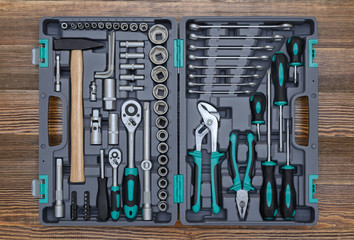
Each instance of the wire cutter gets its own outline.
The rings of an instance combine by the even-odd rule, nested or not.
[[[220,119],[220,115],[214,107],[208,103],[204,102],[198,102],[198,110],[203,120],[203,122],[196,128],[195,132],[196,144],[196,148],[193,152],[189,152],[190,155],[193,156],[195,165],[194,172],[195,170],[194,179],[194,194],[192,200],[192,208],[193,212],[199,212],[201,207],[201,185],[202,163],[202,141],[205,136],[210,132],[211,136],[211,155],[210,159],[211,165],[211,186],[212,208],[213,212],[216,214],[220,213],[222,198],[221,193],[220,176],[219,161],[220,157],[224,155],[224,153],[219,153],[217,150],[218,128],[218,123]]]
[[[241,220],[245,220],[249,199],[249,191],[256,189],[252,185],[253,170],[254,162],[256,157],[255,146],[255,139],[254,134],[250,132],[246,132],[247,144],[248,148],[247,159],[247,165],[246,170],[244,175],[243,184],[242,184],[237,164],[237,159],[238,139],[237,139],[240,135],[244,135],[244,133],[236,132],[231,132],[229,140],[229,160],[231,171],[231,176],[233,180],[233,186],[229,189],[236,192],[236,203],[239,215]]]

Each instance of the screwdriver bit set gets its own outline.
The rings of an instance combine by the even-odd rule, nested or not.
[[[32,195],[39,198],[39,218],[42,225],[64,226],[173,226],[179,218],[184,225],[315,225],[318,219],[318,206],[315,191],[318,168],[318,69],[314,59],[318,33],[316,19],[306,17],[184,17],[179,24],[174,18],[122,17],[43,17],[39,25],[39,46],[32,50],[32,62],[39,66],[39,178],[32,181]],[[62,101],[62,142],[54,147],[49,144],[49,103],[52,96]],[[308,99],[308,145],[300,145],[295,138],[295,102],[300,96]]]

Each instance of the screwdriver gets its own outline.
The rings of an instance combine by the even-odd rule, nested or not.
[[[274,219],[277,213],[278,204],[277,201],[277,194],[276,183],[274,173],[276,162],[271,160],[271,111],[270,104],[271,92],[270,88],[271,83],[270,76],[271,72],[269,69],[267,72],[267,107],[268,105],[267,114],[267,161],[262,162],[262,166],[263,180],[262,185],[260,191],[260,213],[264,220],[270,220]]]
[[[288,80],[288,60],[285,54],[281,52],[278,52],[273,55],[272,60],[272,65],[271,69],[273,82],[275,91],[274,100],[274,105],[279,106],[279,151],[283,153],[283,106],[288,105],[286,84]]]
[[[304,40],[301,38],[297,36],[292,36],[294,37],[289,38],[286,45],[288,54],[289,54],[290,58],[290,66],[294,66],[294,83],[297,84],[297,66],[301,66],[302,65],[301,58],[302,53],[303,55],[304,45]]]
[[[280,211],[282,215],[285,220],[290,220],[295,216],[296,208],[296,194],[293,180],[293,176],[294,166],[290,165],[290,128],[289,124],[290,120],[288,118],[286,122],[287,126],[287,144],[286,159],[286,163],[287,164],[282,167],[283,172],[282,181],[282,185],[280,193]]]
[[[106,221],[109,217],[109,213],[108,204],[109,206],[108,198],[107,179],[105,176],[104,156],[104,150],[100,149],[100,176],[98,179],[98,188],[97,201],[98,215],[98,219],[101,221]]]
[[[265,123],[264,119],[264,115],[266,103],[266,99],[264,94],[262,93],[255,93],[254,95],[250,97],[250,105],[252,118],[251,122],[252,124],[256,124],[257,128],[257,134],[258,142],[260,139],[260,124],[264,124]]]

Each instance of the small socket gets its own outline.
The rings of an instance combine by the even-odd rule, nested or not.
[[[156,46],[152,48],[149,53],[149,57],[151,62],[157,65],[159,65],[163,64],[168,60],[169,54],[166,48],[162,46]]]
[[[158,203],[158,207],[159,211],[164,212],[168,210],[168,203],[165,201],[161,201]]]
[[[93,29],[97,29],[98,25],[97,22],[92,22],[91,25],[92,30]]]
[[[73,23],[71,23],[70,26],[70,28],[74,30],[77,29],[77,24]]]
[[[165,99],[168,95],[168,89],[165,85],[161,84],[157,84],[153,89],[153,96],[157,99],[161,99],[159,100]]]
[[[91,29],[91,24],[89,22],[85,22],[84,24],[84,28],[87,30]]]
[[[168,193],[166,189],[161,189],[157,192],[159,193],[157,194],[159,199],[162,201],[166,200],[168,197]]]
[[[136,23],[131,23],[129,27],[130,31],[133,31],[134,32],[138,30],[138,24]]]
[[[98,24],[98,28],[102,30],[103,28],[104,30],[105,24],[103,22],[99,22]]]
[[[166,102],[162,100],[158,100],[160,101],[155,102],[154,107],[154,112],[159,115],[164,115],[168,110],[168,106]]]
[[[155,123],[156,127],[160,128],[158,129],[163,129],[167,127],[169,122],[167,118],[164,116],[159,116],[158,118],[157,116]]]
[[[121,25],[117,22],[114,22],[112,26],[114,30],[119,30],[120,26]]]
[[[112,28],[112,23],[111,22],[107,22],[105,23],[105,27],[107,30],[111,30]]]
[[[160,165],[167,165],[167,164],[169,160],[168,156],[166,155],[159,155],[158,159],[157,160]]]
[[[169,74],[168,70],[165,67],[161,66],[157,66],[153,68],[151,72],[151,78],[157,83],[161,83],[165,82],[168,78]]]
[[[61,23],[61,27],[64,31],[65,30],[68,28],[68,24],[66,22],[62,22],[64,23]]]
[[[168,184],[168,182],[167,178],[163,177],[162,177],[160,178],[159,178],[157,183],[158,183],[159,188],[163,189],[167,188]]]
[[[163,166],[160,166],[158,169],[158,174],[160,177],[164,177],[168,175],[168,171],[169,172],[167,167]]]
[[[158,140],[162,142],[167,140],[169,135],[168,136],[168,132],[166,130],[162,129],[158,131],[156,135]]]
[[[121,29],[121,30],[126,31],[128,30],[129,26],[127,23],[121,23],[121,27],[120,25]]]
[[[168,152],[169,148],[168,144],[164,142],[162,142],[158,144],[157,148],[159,153],[163,154],[167,152]]]
[[[78,29],[82,30],[83,28],[84,30],[84,24],[80,22],[78,23],[77,24]]]
[[[148,29],[148,24],[146,23],[140,23],[139,26],[139,30],[142,32],[146,32]]]

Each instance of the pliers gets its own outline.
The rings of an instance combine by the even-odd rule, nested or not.
[[[234,131],[230,135],[229,142],[230,140],[229,147],[229,161],[231,172],[231,176],[233,180],[233,186],[229,189],[236,192],[236,203],[239,215],[241,220],[245,220],[249,199],[249,191],[256,189],[252,185],[253,170],[254,162],[256,157],[255,146],[255,138],[253,133],[249,132],[243,133]],[[241,181],[240,175],[237,164],[237,160],[238,138],[241,135],[246,135],[247,144],[248,148],[247,159],[247,165],[246,170],[244,175],[243,184]]]
[[[202,163],[202,141],[205,136],[210,132],[211,136],[211,156],[210,160],[211,164],[211,186],[212,208],[213,212],[216,214],[220,213],[222,198],[221,193],[220,178],[219,161],[220,157],[224,155],[224,153],[219,153],[217,150],[218,128],[218,122],[220,119],[220,115],[214,107],[208,103],[204,102],[198,102],[198,110],[203,120],[203,122],[196,128],[195,132],[196,144],[196,148],[193,152],[189,152],[190,155],[193,156],[195,165],[194,172],[195,170],[194,179],[194,194],[192,200],[192,208],[193,212],[199,212],[201,207],[201,185]]]

